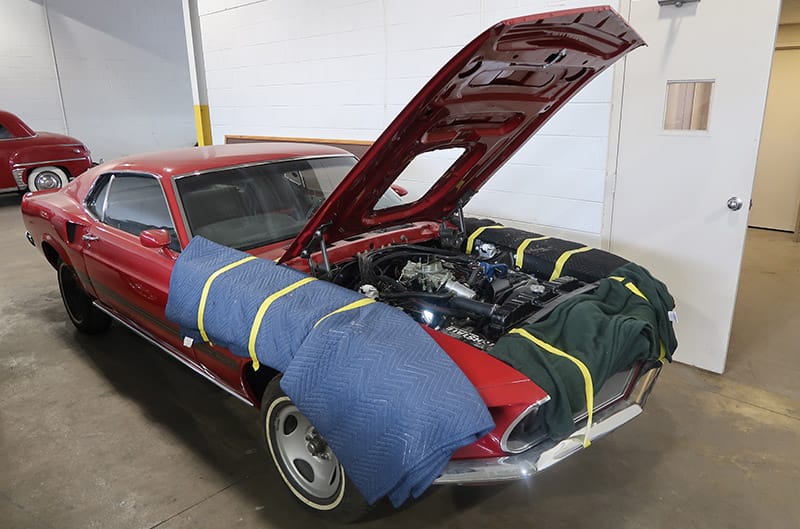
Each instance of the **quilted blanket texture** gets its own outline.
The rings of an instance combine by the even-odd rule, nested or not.
[[[247,357],[253,352],[259,362],[283,373],[281,388],[317,428],[339,458],[351,480],[371,504],[387,495],[396,507],[411,497],[419,497],[440,474],[455,450],[476,441],[494,427],[491,416],[474,387],[447,354],[406,313],[380,302],[366,303],[364,297],[352,291],[262,259],[247,259],[249,255],[196,236],[178,258],[172,271],[166,317],[180,326],[187,336],[202,338],[198,315],[203,297],[202,329],[209,342],[226,347],[236,355]],[[203,296],[207,281],[217,271],[215,278]],[[339,311],[355,302],[354,308]]]

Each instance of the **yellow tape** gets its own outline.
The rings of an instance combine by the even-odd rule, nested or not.
[[[643,299],[649,303],[649,299],[631,282],[624,283],[627,280],[623,277],[617,276],[610,276],[609,279],[615,280],[619,282],[623,282],[626,288],[639,297]]]
[[[248,345],[248,350],[253,363],[253,369],[257,371],[260,365],[256,355],[255,346],[259,330],[265,314],[272,303],[279,298],[312,281],[317,279],[312,277],[307,277],[292,284],[270,295],[263,301],[258,310],[251,328]]]
[[[502,225],[488,225],[480,227],[473,232],[467,239],[466,252],[468,255],[473,251],[474,243],[478,236],[486,230],[489,229],[500,229],[506,227]]]
[[[364,298],[351,303],[331,312],[320,319],[315,323],[313,327],[315,328],[323,321],[329,317],[334,315],[340,313],[351,310],[356,309],[375,302],[376,300],[368,298]]]
[[[584,252],[594,249],[588,246],[564,252],[557,260],[552,274],[550,278],[550,282],[560,277],[564,267],[569,258],[575,254]]]
[[[531,341],[546,351],[569,360],[577,366],[584,379],[586,404],[588,416],[583,446],[585,448],[591,445],[589,437],[590,429],[592,425],[594,401],[593,400],[594,394],[593,383],[590,372],[584,363],[578,359],[537,338],[522,328],[516,328],[509,332],[512,334],[517,334]]]
[[[629,282],[625,284],[626,289],[627,288],[636,295],[649,302],[648,298],[647,298],[633,283]]]
[[[524,258],[524,252],[527,247],[531,242],[549,239],[549,236],[542,236],[540,237],[524,239],[518,247],[516,252],[515,263],[516,268],[521,269],[523,264]]]
[[[204,328],[204,316],[208,295],[212,284],[217,277],[226,272],[240,265],[252,260],[257,259],[255,256],[250,256],[237,261],[236,261],[225,266],[212,273],[206,281],[202,290],[198,309],[197,320],[197,324],[201,337],[204,342],[210,342],[208,337]]]
[[[628,282],[623,285],[631,291],[631,292],[640,297],[649,303],[649,299],[631,282]],[[659,354],[658,361],[663,364],[666,356],[666,347],[663,340],[659,340],[659,347],[660,349]],[[625,281],[625,277],[613,276],[609,278],[621,282]]]

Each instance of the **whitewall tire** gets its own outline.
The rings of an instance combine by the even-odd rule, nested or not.
[[[69,181],[67,173],[63,169],[53,166],[36,167],[30,172],[27,180],[28,190],[33,192],[52,189],[58,189],[64,187]]]
[[[339,522],[352,522],[362,517],[369,509],[369,505],[347,476],[336,456],[310,422],[280,388],[278,375],[269,383],[262,399],[262,430],[267,451],[280,477],[289,490],[307,509]]]

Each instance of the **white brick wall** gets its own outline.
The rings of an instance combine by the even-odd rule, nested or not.
[[[526,14],[596,4],[590,0],[279,0],[262,1],[198,0],[207,72],[211,120],[215,143],[222,143],[225,134],[242,134],[374,140],[425,82],[466,43],[497,20]],[[584,90],[496,175],[470,203],[469,212],[527,228],[562,234],[593,244],[599,244],[602,216],[611,106],[612,77],[609,71]],[[411,175],[401,182],[413,191],[425,186],[424,177]]]

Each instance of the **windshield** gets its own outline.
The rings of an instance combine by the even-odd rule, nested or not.
[[[355,157],[344,156],[273,162],[252,166],[224,169],[176,179],[177,190],[192,235],[200,235],[220,244],[242,250],[253,248],[295,237],[316,210],[342,180],[356,162]],[[380,199],[376,208],[393,206],[403,203],[391,189]]]

